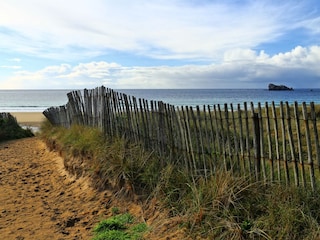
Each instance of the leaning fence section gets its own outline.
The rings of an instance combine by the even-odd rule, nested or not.
[[[163,166],[169,163],[178,164],[186,168],[190,175],[207,177],[215,173],[216,169],[223,169],[239,175],[244,174],[250,174],[260,181],[278,181],[288,185],[294,184],[298,186],[316,188],[319,179],[320,161],[320,154],[317,118],[319,114],[314,104],[281,102],[277,107],[274,102],[254,105],[253,103],[196,106],[195,108],[186,106],[178,107],[159,101],[150,101],[126,95],[104,87],[100,87],[92,90],[75,91],[68,93],[68,102],[65,106],[47,108],[43,113],[52,124],[69,127],[73,124],[80,124],[99,128],[110,138],[124,137],[128,141],[139,143],[145,148],[155,152],[161,156]]]

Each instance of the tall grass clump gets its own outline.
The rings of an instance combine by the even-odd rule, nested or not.
[[[34,135],[30,129],[23,129],[17,122],[16,118],[14,117],[9,113],[0,113],[0,142],[6,140],[17,139],[34,136]]]
[[[101,132],[97,129],[91,127],[87,127],[78,125],[74,125],[69,129],[62,127],[54,127],[46,120],[41,127],[41,136],[51,144],[58,145],[61,150],[65,153],[69,154],[73,156],[85,156],[98,155],[100,152],[104,144],[104,138]]]
[[[167,208],[176,210],[176,214],[184,215],[185,225],[189,230],[189,234],[195,238],[206,239],[318,239],[320,236],[320,211],[318,210],[320,206],[319,194],[308,190],[295,187],[284,186],[277,183],[271,184],[266,184],[262,182],[256,182],[249,176],[234,176],[231,172],[217,171],[216,174],[207,179],[201,177],[192,180],[186,183],[183,189],[175,189],[181,193],[181,198],[167,203]]]
[[[301,188],[294,186],[287,186],[276,182],[267,184],[261,181],[257,182],[253,176],[238,176],[231,172],[219,168],[214,174],[206,178],[200,176],[196,177],[192,177],[183,170],[182,166],[168,166],[162,170],[159,179],[159,183],[153,193],[157,199],[161,199],[162,203],[172,216],[180,216],[183,221],[189,235],[196,239],[320,239],[320,210],[319,192],[306,188]]]
[[[150,192],[157,184],[159,174],[158,170],[159,164],[158,166],[159,161],[155,154],[145,151],[139,143],[130,143],[122,138],[118,138],[111,140],[109,139],[105,139],[105,144],[101,155],[95,160],[95,171],[99,176],[100,181],[99,185],[102,186],[110,184],[115,188],[117,188],[122,191],[125,195],[130,195],[134,192],[138,194],[144,194]]]
[[[133,144],[122,138],[107,139],[99,129],[85,126],[75,125],[68,129],[62,127],[52,126],[48,121],[43,123],[41,130],[41,135],[48,145],[58,150],[63,154],[65,158],[78,158],[85,162],[86,168],[89,169],[91,175],[94,179],[94,183],[95,187],[102,189],[111,187],[125,195],[132,195],[134,192],[138,194],[145,194],[153,190],[157,184],[159,174],[158,167],[159,159],[152,153],[146,151],[137,143]]]

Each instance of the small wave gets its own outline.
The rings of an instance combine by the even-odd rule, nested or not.
[[[41,112],[48,108],[48,106],[0,106],[0,112]]]

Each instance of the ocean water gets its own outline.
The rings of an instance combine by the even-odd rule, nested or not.
[[[245,102],[257,104],[259,102],[263,104],[267,102],[271,103],[273,100],[277,106],[281,101],[286,102],[287,100],[290,104],[296,101],[300,103],[304,102],[308,103],[313,102],[320,105],[320,89],[296,89],[293,91],[269,91],[265,89],[115,89],[115,91],[121,92],[137,98],[143,98],[149,100],[154,100],[161,101],[178,106],[198,106],[231,103],[235,105],[239,103],[242,104]],[[67,93],[73,90],[0,90],[0,112],[41,112],[50,107],[63,105],[67,103]]]
[[[72,90],[0,90],[0,112],[41,112],[48,108],[52,106],[58,106],[66,104],[68,100],[66,94]]]

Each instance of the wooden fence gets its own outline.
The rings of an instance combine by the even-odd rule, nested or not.
[[[178,107],[158,101],[150,101],[129,96],[104,87],[81,91],[75,91],[68,93],[68,102],[65,106],[47,108],[43,113],[52,124],[69,127],[73,124],[81,124],[99,128],[110,138],[123,137],[129,141],[143,144],[144,148],[151,150],[159,154],[162,160],[161,165],[165,166],[168,162],[180,165],[187,169],[190,175],[207,177],[213,174],[218,169],[222,168],[235,174],[253,174],[257,180],[268,182],[273,181],[283,182],[288,185],[293,184],[299,186],[316,188],[320,169],[320,155],[317,118],[318,113],[312,101],[309,105],[295,103],[290,105],[286,102],[281,102],[279,106],[275,106],[275,102],[255,105],[246,103],[234,105],[230,104],[197,106],[194,108],[186,106]]]

